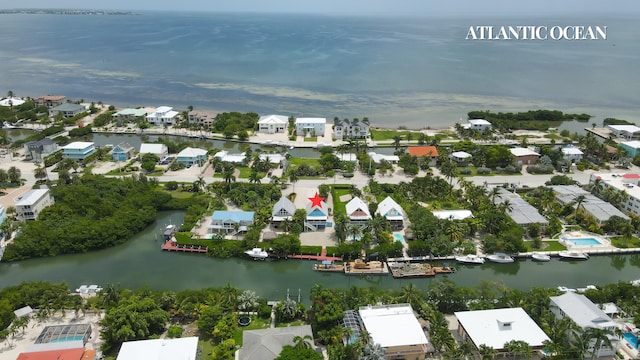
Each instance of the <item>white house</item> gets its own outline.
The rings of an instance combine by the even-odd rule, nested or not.
[[[608,125],[609,130],[610,129],[611,133],[618,137],[629,139],[638,138],[640,137],[640,127],[633,125]]]
[[[483,131],[486,129],[490,129],[493,125],[488,121],[484,119],[471,119],[470,121],[469,119],[467,124],[462,124],[463,128],[473,130]]]
[[[43,209],[53,204],[54,200],[50,193],[49,189],[35,189],[29,191],[22,196],[15,206],[18,220],[35,220]]]
[[[390,197],[388,195],[384,200],[379,203],[377,208],[376,213],[386,218],[391,225],[394,230],[399,230],[403,229],[404,212],[401,206]]]
[[[562,154],[564,159],[572,163],[579,162],[583,157],[584,153],[578,148],[571,145],[567,145],[561,149]]]
[[[395,155],[388,155],[380,154],[373,152],[368,152],[367,154],[374,163],[379,164],[382,160],[386,161],[392,164],[397,164],[399,161],[399,156]]]
[[[116,121],[121,123],[125,121],[131,121],[143,118],[147,116],[147,110],[142,108],[127,108],[114,113],[113,117]]]
[[[73,159],[76,160],[81,161],[91,155],[95,152],[95,146],[93,142],[73,142],[62,147],[63,153],[63,158]]]
[[[265,115],[259,117],[258,124],[258,132],[271,134],[278,133],[285,133],[288,126],[288,117],[281,115]]]
[[[245,160],[246,156],[246,153],[234,154],[230,154],[226,151],[224,150],[220,150],[222,151],[217,152],[213,157],[223,162],[236,163],[241,163]]]
[[[449,156],[450,159],[454,161],[459,165],[463,165],[468,163],[471,159],[472,158],[472,154],[470,154],[464,151],[455,151],[457,152],[452,152]]]
[[[297,118],[295,121],[296,135],[301,136],[312,136],[310,137],[319,136],[324,136],[325,132],[326,122],[326,118]]]
[[[198,337],[184,337],[186,338],[137,340],[139,341],[128,341],[123,343],[117,356],[116,360],[134,360],[145,359],[164,360],[187,359],[196,359],[198,352]]]
[[[514,156],[516,164],[524,165],[528,165],[533,164],[537,162],[540,156],[540,154],[528,148],[518,147],[509,149]]]
[[[177,162],[186,166],[197,165],[202,166],[206,162],[207,158],[207,151],[203,149],[187,147],[180,152],[177,156]]]
[[[209,233],[215,233],[246,232],[249,226],[253,224],[255,212],[241,211],[223,211],[217,210],[213,212],[210,223],[208,226],[207,225]]]
[[[364,201],[357,197],[355,197],[346,204],[346,212],[347,216],[350,220],[351,224],[356,225],[364,226],[367,220],[372,218],[367,204]]]
[[[550,297],[550,311],[558,318],[568,317],[576,324],[583,329],[593,328],[607,330],[613,332],[616,327],[616,323],[595,304],[589,300],[586,296],[572,292],[567,292],[562,295]],[[595,340],[592,340],[589,345],[588,353],[591,354],[595,351],[597,357],[611,356],[615,355],[620,340],[612,334],[609,337],[612,347],[601,345],[599,349],[594,350]]]
[[[366,306],[359,309],[359,314],[365,329],[371,337],[371,341],[380,345],[385,351],[386,359],[425,359],[426,355],[429,350],[429,343],[424,330],[416,317],[410,304],[390,304],[388,305]]]
[[[348,139],[363,139],[369,137],[370,123],[368,119],[359,120],[357,119],[350,120],[348,119],[339,120],[337,117],[334,121],[334,125],[333,132],[335,139],[339,140]]]
[[[463,311],[454,313],[458,323],[458,332],[462,338],[469,341],[478,349],[483,345],[490,347],[497,351],[502,353],[506,352],[504,347],[505,343],[512,341],[523,341],[530,345],[533,350],[539,350],[544,348],[544,342],[550,339],[528,314],[523,309],[519,308],[507,308],[473,311]]]
[[[469,210],[441,210],[437,211],[432,211],[432,214],[439,219],[446,220],[463,220],[469,218],[473,218],[473,213]]]
[[[272,212],[272,222],[275,227],[279,227],[282,222],[286,220],[291,221],[294,214],[295,214],[296,208],[295,206],[287,197],[283,196],[279,200],[274,206]]]
[[[139,154],[142,155],[148,153],[154,154],[154,155],[158,156],[158,158],[162,160],[168,156],[168,149],[166,145],[164,144],[160,144],[142,143],[140,147],[140,149]]]
[[[174,124],[177,119],[178,112],[173,110],[173,108],[168,106],[161,106],[156,109],[156,111],[146,116],[146,119],[149,125],[156,126],[160,126],[165,125],[169,126]]]
[[[610,187],[618,191],[623,191],[627,194],[626,201],[623,198],[619,206],[622,211],[626,213],[632,213],[640,216],[640,174],[626,173],[595,173],[590,176],[589,184],[594,184],[597,180],[603,187],[603,191]]]

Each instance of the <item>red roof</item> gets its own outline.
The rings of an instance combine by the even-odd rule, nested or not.
[[[624,173],[623,178],[628,179],[638,179],[640,178],[640,174],[625,174]]]
[[[33,352],[22,353],[18,356],[17,360],[82,360],[85,349],[83,348],[76,348],[72,349],[65,349],[45,351]]]
[[[408,146],[407,149],[410,155],[420,157],[426,156],[427,157],[439,157],[438,152],[436,147],[434,146]]]

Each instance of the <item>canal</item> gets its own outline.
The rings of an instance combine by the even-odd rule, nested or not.
[[[32,280],[41,280],[53,282],[67,282],[72,290],[83,284],[118,284],[126,288],[147,287],[160,290],[177,290],[224,286],[228,284],[243,289],[253,289],[261,296],[270,299],[282,299],[289,288],[291,295],[297,295],[300,288],[303,301],[308,301],[310,287],[317,283],[328,287],[373,286],[385,289],[398,289],[410,282],[424,290],[435,280],[431,278],[395,280],[391,276],[363,277],[313,272],[311,261],[254,261],[247,259],[217,259],[201,255],[161,252],[161,232],[167,224],[181,224],[185,212],[160,212],[156,223],[150,226],[127,243],[109,249],[80,254],[30,260],[13,263],[0,263],[0,288]],[[474,287],[485,281],[500,282],[509,287],[527,290],[533,287],[548,287],[565,286],[574,288],[640,279],[640,255],[619,256],[593,256],[586,262],[566,262],[555,259],[547,263],[537,263],[530,260],[519,260],[512,264],[487,264],[479,266],[457,266],[459,272],[446,276],[458,285]]]

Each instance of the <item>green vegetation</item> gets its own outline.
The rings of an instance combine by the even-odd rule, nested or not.
[[[531,110],[526,112],[510,113],[512,112],[502,113],[494,113],[490,111],[472,111],[468,113],[468,119],[484,119],[492,123],[495,128],[502,130],[512,129],[513,130],[519,129],[534,130],[547,130],[551,127],[558,127],[564,121],[570,121],[574,120],[583,121],[587,121],[593,116],[586,114],[566,114],[557,110]]]
[[[317,142],[317,137],[304,137],[304,142]]]
[[[636,124],[632,122],[627,120],[612,118],[605,118],[602,123],[605,127],[608,125],[634,125]]]
[[[543,241],[542,244],[542,249],[536,249],[534,246],[534,242],[527,241],[525,244],[526,248],[526,252],[542,251],[546,252],[557,251],[562,251],[568,249],[558,241]]]
[[[397,135],[407,140],[407,136],[411,137],[417,140],[419,132],[404,130],[397,130],[376,128],[372,128],[370,131],[372,140],[380,141],[383,140],[393,140]]]
[[[223,134],[225,138],[230,139],[236,136],[241,139],[246,137],[247,133],[256,129],[259,116],[257,113],[247,113],[231,112],[229,113],[225,112],[217,115],[211,129],[214,132]]]

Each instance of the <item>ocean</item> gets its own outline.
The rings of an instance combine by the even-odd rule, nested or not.
[[[267,113],[311,117],[368,117],[374,125],[385,127],[438,128],[453,125],[473,110],[522,111],[533,109],[551,109],[595,115],[593,122],[600,123],[606,116],[636,121],[640,95],[640,40],[640,23],[633,17],[497,18],[397,18],[297,15],[148,12],[130,16],[34,15],[0,15],[0,95],[11,89],[18,96],[59,95],[128,107],[165,105],[183,109],[192,104],[197,109]],[[469,25],[557,25],[599,25],[608,27],[608,40],[591,41],[547,40],[465,41]]]

